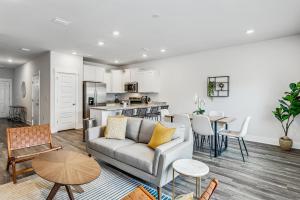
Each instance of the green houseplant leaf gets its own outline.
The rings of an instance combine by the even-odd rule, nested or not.
[[[295,118],[297,116],[300,114],[300,95],[299,97],[300,91],[300,82],[296,83],[290,83],[289,85],[290,91],[284,93],[285,95],[279,100],[279,107],[275,108],[275,111],[271,111],[275,117],[275,118],[279,120],[281,124],[285,134],[286,137],[288,134],[289,129]]]

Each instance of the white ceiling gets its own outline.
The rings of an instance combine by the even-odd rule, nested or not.
[[[0,0],[0,64],[13,67],[27,61],[39,53],[49,50],[70,53],[74,50],[80,55],[87,56],[108,63],[113,63],[115,59],[119,60],[121,65],[125,64],[195,52],[202,50],[252,42],[286,36],[300,33],[300,0],[126,0],[20,0]],[[63,18],[72,22],[69,26],[54,24],[51,20],[56,17]],[[244,31],[251,28],[255,29],[255,33],[249,37]],[[149,57],[145,59],[141,56],[143,52],[142,48],[148,48],[147,53]],[[111,34],[115,30],[120,31],[120,38],[114,38]],[[96,44],[101,40],[106,43],[102,48]],[[32,52],[24,52],[20,50],[22,47],[29,48]],[[160,53],[160,48],[167,48],[167,53]],[[153,18],[152,14],[160,14],[159,18]],[[14,63],[7,63],[8,58],[12,58]]]

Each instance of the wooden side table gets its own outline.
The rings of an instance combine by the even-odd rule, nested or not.
[[[51,182],[54,182],[54,185],[47,198],[47,200],[52,200],[61,186],[66,187],[67,192],[70,199],[73,200],[74,198],[72,191],[70,186],[76,186],[76,190],[83,192],[83,191],[80,185],[88,183],[92,181],[97,178],[100,174],[100,167],[98,163],[92,158],[82,154],[70,151],[63,150],[59,150],[39,155],[32,161],[32,166],[35,172],[42,178]]]
[[[176,161],[175,161],[172,166],[173,166],[173,183],[172,194],[172,198],[175,199],[175,172],[179,173],[179,174],[191,177],[196,178],[196,198],[198,198],[201,194],[201,177],[209,173],[209,167],[205,164],[202,162],[196,160],[190,159],[181,159]]]

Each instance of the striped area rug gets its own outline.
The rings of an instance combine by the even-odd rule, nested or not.
[[[76,200],[116,200],[121,199],[136,188],[136,187],[141,185],[154,196],[157,197],[157,193],[156,189],[140,182],[106,165],[101,163],[101,167],[102,169],[100,177],[88,184],[81,185],[85,192],[81,193],[76,193],[74,190],[74,196]],[[46,199],[50,191],[54,184],[41,178],[36,175],[32,175],[29,180],[22,182],[21,181],[17,184],[10,183],[6,184],[0,186],[0,200],[37,200]],[[68,200],[67,192],[64,187],[61,187],[55,197],[56,200]],[[165,200],[171,200],[171,197],[163,194],[162,199]]]

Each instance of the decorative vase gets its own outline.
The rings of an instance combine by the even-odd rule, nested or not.
[[[286,136],[282,137],[279,139],[280,148],[285,151],[290,151],[293,145],[293,140]]]

